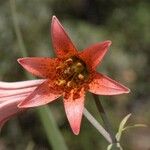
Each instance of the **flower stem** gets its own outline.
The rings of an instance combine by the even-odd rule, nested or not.
[[[112,139],[112,143],[117,143],[117,141],[114,133],[112,129],[112,127],[109,121],[104,109],[102,105],[100,100],[99,99],[98,95],[93,94],[94,99],[98,110],[104,123],[104,125],[106,129],[110,135],[111,139]]]
[[[109,143],[112,143],[112,140],[109,134],[99,123],[90,113],[85,107],[84,110],[83,115],[84,113],[84,115],[93,126],[100,132]]]

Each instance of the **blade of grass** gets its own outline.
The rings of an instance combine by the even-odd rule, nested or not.
[[[10,0],[10,4],[12,19],[14,27],[14,29],[18,43],[21,53],[23,57],[27,57],[27,52],[25,48],[25,44],[24,44],[22,35],[20,30],[18,21],[17,16],[16,5],[16,1],[14,0]]]
[[[44,106],[37,109],[39,110],[37,111],[39,116],[45,130],[45,132],[47,135],[48,140],[50,141],[53,148],[53,150],[67,150],[67,146],[64,144],[64,140],[60,133],[60,132],[57,127],[57,125],[51,112],[48,106]]]

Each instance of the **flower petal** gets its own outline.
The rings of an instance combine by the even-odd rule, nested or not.
[[[76,53],[77,53],[77,51],[71,40],[68,36],[63,27],[56,17],[57,16],[53,16],[52,20],[51,29],[52,40],[53,46],[55,50],[56,54],[58,57],[62,57],[66,55],[72,54],[72,55]]]
[[[47,81],[46,81],[42,84],[37,87],[34,92],[33,92],[24,100],[18,105],[19,108],[23,108],[34,107],[44,105],[52,101],[53,101],[62,95],[62,93],[59,89],[55,88],[55,86],[51,83],[54,82],[49,80]]]
[[[20,96],[20,94],[17,98],[17,96],[9,98],[4,98],[6,99],[2,101],[4,102],[1,101],[2,99],[0,98],[0,129],[4,124],[4,123],[14,115],[24,110],[25,109],[19,109],[17,106],[25,97],[29,95],[30,94],[25,94],[27,95]]]
[[[25,98],[31,94],[34,90],[27,93],[23,93],[9,96],[11,95],[8,96],[2,97],[0,97],[0,103],[2,103],[6,101],[14,101],[12,100],[17,99]],[[24,100],[25,99],[23,99],[23,100]]]
[[[12,90],[1,90],[0,88],[0,98],[3,97],[8,97],[15,96],[15,95],[28,93],[34,91],[36,87],[31,87],[29,88],[20,89]]]
[[[53,59],[45,57],[27,57],[25,58],[19,58],[18,61],[25,69],[34,75],[39,77],[46,78],[53,77],[51,76],[55,75],[56,66],[58,65],[59,61],[56,57],[56,59]]]
[[[79,93],[77,93],[72,90],[70,93],[66,93],[68,94],[64,96],[64,105],[66,114],[69,122],[74,134],[78,135],[79,134],[81,121],[84,107],[84,90],[79,91]],[[75,96],[78,95],[78,98],[74,99],[74,95]]]
[[[128,88],[122,85],[106,76],[99,73],[95,73],[93,76],[93,80],[89,85],[89,91],[96,94],[103,95],[116,95],[124,93],[128,93],[131,91]]]
[[[4,124],[7,120],[8,120],[13,116],[18,113],[23,111],[26,109],[18,108],[17,106],[20,102],[30,95],[38,85],[39,84],[45,80],[32,80],[28,81],[14,82],[14,85],[13,82],[9,83],[10,82],[0,82],[0,91],[6,92],[4,93],[6,94],[2,97],[0,97],[0,129]],[[12,94],[12,92],[16,92]],[[22,93],[20,91],[21,89]],[[23,90],[25,91],[22,91]]]
[[[3,90],[1,89],[6,90],[13,90],[26,88],[31,87],[37,86],[38,85],[45,81],[46,80],[40,79],[36,79],[38,80],[30,80],[26,81],[12,82],[6,82],[0,81],[0,90]]]
[[[16,95],[20,95],[33,92],[37,86],[41,84],[41,83],[45,81],[46,80],[31,80],[27,81],[13,82],[0,82],[0,98],[4,98],[5,100],[5,97],[11,97]]]
[[[111,41],[103,41],[105,42],[98,43],[89,47],[85,49],[79,54],[82,59],[92,68],[95,69],[96,67],[101,61],[106,53],[108,49],[111,44]]]

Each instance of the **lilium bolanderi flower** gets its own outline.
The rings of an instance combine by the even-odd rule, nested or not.
[[[44,105],[48,103],[53,101],[62,96],[63,98],[64,106],[67,117],[74,134],[78,134],[80,130],[80,126],[84,107],[84,99],[86,91],[96,94],[101,95],[116,95],[124,93],[129,93],[129,89],[106,76],[100,73],[96,72],[96,68],[98,64],[100,64],[112,41],[106,41],[95,44],[87,48],[80,52],[79,53],[71,40],[68,36],[63,27],[54,15],[52,19],[51,29],[52,41],[55,51],[57,58],[39,57],[35,57],[19,58],[18,61],[25,69],[31,73],[36,76],[45,79],[43,80],[35,80],[36,86],[30,86],[33,84],[29,84],[29,86],[17,89],[15,89],[18,93],[21,89],[23,91],[23,94],[17,93],[17,96],[11,97],[13,102],[15,105],[15,113],[21,110],[26,108]],[[17,109],[15,100],[19,98],[19,101],[17,101],[18,107]],[[10,100],[6,93],[6,99]],[[12,91],[7,90],[11,93]]]

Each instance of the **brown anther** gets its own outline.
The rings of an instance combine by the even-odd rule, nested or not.
[[[78,74],[78,78],[81,80],[85,79],[83,78],[85,77],[81,74]]]

